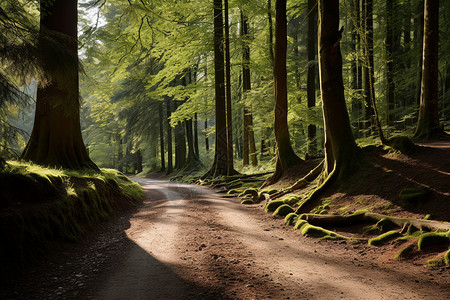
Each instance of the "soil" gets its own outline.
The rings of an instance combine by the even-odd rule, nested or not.
[[[136,209],[124,212],[100,227],[80,243],[63,245],[51,255],[46,256],[38,266],[23,270],[22,274],[4,282],[0,292],[0,299],[269,299],[383,299],[387,298],[416,299],[450,299],[450,269],[446,267],[431,269],[421,264],[394,260],[389,250],[369,246],[362,242],[338,241],[333,242],[303,237],[283,225],[283,221],[263,212],[261,205],[244,206],[239,204],[239,199],[222,197],[214,191],[202,187],[148,179],[136,179],[142,184],[147,197],[142,205]]]

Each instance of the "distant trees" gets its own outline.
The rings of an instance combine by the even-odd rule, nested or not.
[[[40,5],[40,29],[41,35],[38,46],[44,60],[43,67],[49,78],[49,82],[46,86],[38,88],[36,103],[35,121],[31,136],[22,156],[25,159],[40,164],[58,166],[73,169],[88,168],[97,169],[97,167],[90,159],[81,136],[80,115],[77,44],[77,0],[41,0]]]

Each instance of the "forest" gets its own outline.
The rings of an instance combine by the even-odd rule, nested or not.
[[[11,256],[20,261],[38,257],[48,248],[42,241],[62,240],[79,241],[89,228],[94,228],[115,214],[147,202],[150,182],[127,178],[153,178],[206,186],[239,203],[242,209],[257,207],[292,226],[304,236],[331,240],[360,241],[376,246],[392,242],[398,260],[420,257],[429,266],[448,272],[450,263],[450,137],[450,2],[434,0],[111,0],[0,0],[0,232],[5,241],[0,249],[1,262],[6,264]],[[14,261],[6,270],[15,269],[18,263]],[[428,244],[434,248],[424,254]]]

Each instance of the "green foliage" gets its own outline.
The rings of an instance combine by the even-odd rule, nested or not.
[[[378,246],[382,245],[391,240],[402,235],[397,231],[393,230],[382,234],[377,237],[369,239],[368,244],[372,246]]]

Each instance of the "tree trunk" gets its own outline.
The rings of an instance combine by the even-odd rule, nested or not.
[[[198,134],[198,117],[196,112],[194,115],[193,129],[194,139],[194,147],[195,155],[198,157],[196,158],[200,158],[199,151]]]
[[[82,138],[80,123],[80,112],[77,43],[77,0],[57,0],[53,1],[41,0],[40,4],[41,16],[40,14],[41,35],[39,46],[46,61],[44,63],[49,71],[50,82],[47,86],[38,88],[36,103],[36,109],[34,125],[29,141],[22,155],[25,160],[29,160],[39,164],[56,166],[73,169],[92,168],[90,169],[99,169],[90,159]],[[59,58],[50,54],[63,48],[64,53],[62,61],[54,62]],[[53,35],[52,40],[43,37],[49,32]]]
[[[307,84],[307,105],[309,109],[315,107],[316,89],[315,79],[316,65],[315,61],[316,49],[315,44],[316,46],[316,34],[315,30],[317,10],[315,8],[316,0],[308,0],[308,10],[309,14],[308,21],[308,32],[307,49],[308,61]],[[308,145],[307,149],[308,154],[313,155],[317,152],[316,141],[316,126],[309,124],[308,127]]]
[[[215,120],[216,124],[215,147],[215,152],[214,161],[212,167],[203,177],[214,177],[228,174],[227,151],[228,147],[227,142],[226,113],[225,98],[225,87],[224,64],[223,37],[223,19],[222,8],[223,10],[222,0],[214,0],[214,48],[215,82]]]
[[[274,175],[271,180],[273,182],[277,180],[289,168],[303,161],[294,153],[290,140],[287,121],[288,110],[287,91],[287,73],[286,68],[287,34],[286,3],[286,0],[276,0],[276,15],[275,38],[274,73],[275,100],[274,117],[274,129],[275,137],[278,149],[276,168]]]
[[[352,133],[348,114],[345,101],[342,74],[342,59],[340,49],[340,41],[343,28],[339,32],[338,28],[339,22],[339,0],[319,0],[319,64],[321,95],[323,105],[322,109],[323,113],[325,133],[325,175],[330,176],[333,172],[337,178],[345,177],[353,173],[358,163],[358,157],[359,149],[356,144]]]
[[[392,0],[386,0],[386,57],[386,79],[387,83],[386,100],[386,119],[388,125],[392,125],[393,117],[394,104],[395,98],[394,99],[395,93],[394,70],[394,61],[393,51],[394,53],[393,44],[393,13],[394,15],[393,5],[394,5]]]
[[[373,0],[363,0],[364,24],[364,30],[365,34],[364,39],[365,66],[364,71],[364,83],[365,113],[366,129],[371,129],[373,132],[374,122],[374,113],[372,104],[375,98],[374,87],[374,70],[373,68],[374,64],[373,49]]]
[[[208,153],[209,149],[209,139],[207,133],[205,133],[205,149]],[[205,132],[207,132],[208,126],[208,121],[209,120],[205,119],[204,124]]]
[[[161,167],[161,171],[165,171],[165,159],[164,142],[164,138],[163,119],[164,119],[163,114],[163,105],[161,102],[158,106],[159,116],[159,123],[160,143],[160,147]]]
[[[273,34],[273,30],[272,11],[272,0],[267,0],[267,10],[268,16],[267,14],[268,22],[268,36],[269,54],[269,58],[271,62],[272,66],[274,63],[274,51]]]
[[[172,139],[172,128],[170,124],[171,108],[171,101],[170,97],[166,96],[165,98],[166,102],[167,125],[167,149],[168,153],[167,170],[167,174],[169,174],[173,172],[173,160]]]
[[[233,149],[232,126],[232,118],[231,95],[231,75],[230,56],[229,33],[229,27],[228,4],[228,0],[224,0],[224,8],[225,42],[225,53],[226,75],[226,110],[227,144],[227,174],[232,175],[237,172],[234,169]]]
[[[174,132],[175,130],[175,168],[179,170],[183,168],[185,166],[186,162],[186,137],[185,128],[184,122],[179,122],[175,127]]]
[[[419,112],[419,117],[416,131],[414,135],[415,139],[428,139],[445,133],[439,125],[438,106],[438,62],[439,22],[439,0],[425,0],[424,9],[424,29],[423,52],[422,74],[421,87],[421,92]]]
[[[250,64],[250,54],[249,39],[247,18],[245,14],[241,10],[241,36],[243,40],[243,54],[242,58],[243,72],[242,78],[243,84],[244,110],[243,125],[243,165],[249,165],[249,152],[252,160],[252,165],[257,165],[256,149],[253,130],[252,125],[252,114],[251,110],[249,106],[246,102],[246,98],[247,92],[251,90],[251,80],[249,64]],[[250,152],[248,151],[250,146]]]
[[[198,167],[200,164],[200,162],[195,152],[194,142],[194,138],[192,125],[193,125],[192,119],[190,119],[184,121],[186,130],[186,136],[188,148],[188,153],[186,162],[184,166],[185,169],[190,169]]]

